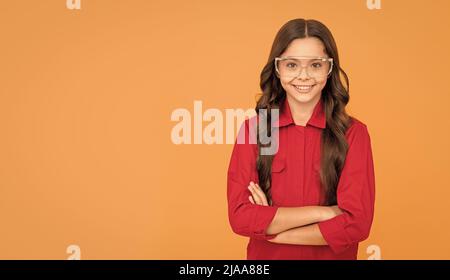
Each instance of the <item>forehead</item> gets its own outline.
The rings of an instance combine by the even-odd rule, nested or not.
[[[285,51],[281,56],[326,56],[325,47],[321,40],[317,38],[313,37],[306,38],[296,39],[291,42]]]

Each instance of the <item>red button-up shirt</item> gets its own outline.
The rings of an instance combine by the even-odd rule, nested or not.
[[[375,194],[375,180],[370,138],[366,125],[355,118],[345,134],[349,147],[338,184],[337,195],[338,206],[344,213],[331,219],[318,223],[319,229],[328,245],[302,245],[280,244],[267,241],[275,237],[265,233],[279,207],[293,207],[315,205],[320,205],[324,198],[319,177],[321,133],[326,124],[322,99],[316,104],[311,117],[305,126],[296,125],[293,120],[287,98],[280,107],[279,124],[279,147],[272,164],[272,195],[273,203],[270,207],[253,204],[247,199],[251,194],[247,187],[250,181],[259,183],[256,165],[257,147],[254,140],[249,142],[249,120],[246,120],[239,130],[239,134],[245,133],[245,143],[235,143],[229,164],[227,184],[227,192],[229,221],[233,231],[240,235],[250,237],[247,247],[247,259],[357,259],[358,243],[368,237],[373,218]]]

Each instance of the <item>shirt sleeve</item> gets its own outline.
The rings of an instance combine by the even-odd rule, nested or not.
[[[266,229],[270,224],[276,213],[278,206],[264,206],[253,204],[249,201],[250,192],[247,187],[251,181],[258,183],[258,179],[256,165],[257,148],[254,132],[250,138],[249,120],[247,118],[240,128],[233,149],[228,169],[227,180],[227,189],[228,211],[229,222],[233,231],[237,234],[257,239],[266,240],[274,238],[277,234],[266,234]],[[253,139],[250,143],[249,139]]]
[[[370,137],[366,125],[358,122],[353,129],[348,134],[347,138],[349,145],[343,169],[338,183],[337,192],[337,200],[338,206],[344,213],[328,220],[317,223],[324,238],[334,253],[338,254],[343,252],[353,244],[365,240],[369,235],[374,213],[375,191],[375,183],[374,168]]]

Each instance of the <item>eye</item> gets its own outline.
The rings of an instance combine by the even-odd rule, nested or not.
[[[295,68],[297,65],[296,64],[292,62],[288,62],[287,65],[288,68]]]
[[[321,68],[323,66],[322,63],[318,62],[315,62],[311,64],[312,68]]]

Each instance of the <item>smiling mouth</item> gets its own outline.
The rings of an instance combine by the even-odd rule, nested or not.
[[[302,93],[306,93],[310,91],[311,91],[311,90],[315,85],[315,84],[313,85],[292,85],[298,92]]]

